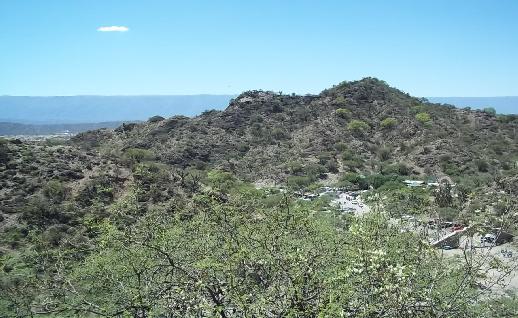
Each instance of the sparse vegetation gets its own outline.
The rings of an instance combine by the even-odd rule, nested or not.
[[[357,134],[366,132],[370,127],[369,126],[366,122],[359,120],[352,120],[347,126],[348,129],[354,133],[358,133]]]
[[[437,220],[492,226],[505,219],[514,224],[512,211],[516,211],[518,161],[517,122],[510,116],[493,118],[479,111],[459,110],[415,99],[374,78],[342,83],[316,96],[299,96],[260,91],[246,92],[235,98],[225,111],[210,111],[192,119],[180,116],[166,119],[152,118],[143,124],[127,124],[113,131],[101,130],[80,134],[67,143],[53,143],[0,140],[0,317],[265,317],[482,317],[513,314],[514,298],[488,299],[486,286],[480,286],[483,270],[461,258],[454,261],[431,247],[417,232],[410,231],[400,222],[404,216],[416,223]],[[360,218],[329,206],[330,195],[317,196],[312,200],[298,200],[299,193],[310,192],[330,184],[350,190],[368,190],[360,195],[369,203],[371,211]],[[411,179],[435,184],[408,188],[403,181]],[[487,312],[485,304],[491,304],[496,310]],[[468,251],[465,258],[477,257]]]
[[[416,115],[415,117],[420,123],[425,124],[429,122],[430,122],[431,118],[429,114],[425,112],[421,112],[417,114]]]
[[[393,128],[397,126],[397,119],[390,117],[389,118],[385,118],[385,119],[381,121],[381,127],[385,129],[389,129]]]

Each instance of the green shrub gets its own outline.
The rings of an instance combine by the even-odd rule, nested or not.
[[[7,146],[7,141],[4,139],[0,138],[0,164],[4,164],[8,162],[9,160],[9,149]]]
[[[475,161],[475,164],[479,172],[488,172],[489,170],[489,164],[485,161],[481,159],[479,159]]]
[[[386,166],[383,167],[383,169],[382,174],[387,175],[394,174],[392,175],[397,175],[406,176],[410,174],[412,169],[405,164],[403,163],[397,163],[399,164],[394,164]]]
[[[161,116],[157,115],[150,117],[148,120],[149,123],[155,123],[160,122],[164,120],[165,120],[165,118]],[[202,113],[204,114],[207,112]]]
[[[495,108],[491,107],[487,107],[483,109],[483,112],[493,116],[496,116],[496,112]]]
[[[155,157],[151,151],[145,149],[135,148],[127,148],[124,154],[125,159],[131,164],[134,164],[139,163],[145,161],[151,160]]]
[[[352,160],[356,158],[356,155],[350,150],[345,150],[342,154],[342,160],[344,161],[348,160]]]
[[[367,183],[375,189],[377,189],[383,186],[386,182],[400,181],[400,177],[393,175],[392,175],[371,174],[366,177],[366,179]]]
[[[287,163],[288,172],[293,175],[298,175],[303,173],[303,164],[297,161],[291,161]]]
[[[347,145],[346,144],[342,142],[339,142],[335,144],[334,147],[337,150],[335,151],[341,152],[345,151],[347,149]]]
[[[332,159],[327,162],[325,166],[326,166],[327,170],[332,173],[337,173],[339,170],[338,164],[335,159]]]
[[[314,179],[308,176],[289,176],[287,180],[288,186],[295,189],[300,189],[308,187],[311,184],[315,181]]]
[[[276,127],[278,128],[274,128],[271,133],[272,137],[276,140],[282,140],[287,138],[288,136],[288,135],[283,129]]]
[[[424,124],[428,123],[431,119],[430,115],[428,113],[424,112],[419,112],[421,113],[416,114],[415,118],[421,123]]]
[[[224,171],[216,169],[209,171],[207,175],[207,179],[212,186],[222,191],[227,191],[231,189],[237,182],[236,178],[229,172]]]
[[[355,133],[363,133],[371,127],[366,123],[364,121],[358,120],[353,120],[347,125],[347,129]]]
[[[361,175],[357,173],[345,173],[340,180],[340,184],[343,186],[347,186],[347,184],[353,185],[358,189],[365,190],[369,188],[369,185],[365,177],[366,176]]]
[[[385,118],[385,119],[381,121],[381,126],[383,129],[387,129],[394,128],[397,124],[398,123],[396,119],[394,118],[388,117],[390,118]]]
[[[341,118],[346,119],[350,118],[351,114],[351,111],[347,109],[343,108],[340,108],[335,111],[335,113],[336,115]]]
[[[43,188],[43,194],[50,200],[54,202],[59,203],[65,200],[67,192],[67,190],[64,185],[60,182],[56,180],[50,180]]]
[[[424,105],[418,105],[416,106],[415,106],[411,108],[411,112],[415,114],[425,112],[426,108],[426,106]]]
[[[333,105],[340,107],[342,107],[346,106],[347,103],[345,98],[342,96],[338,96],[338,98],[337,96],[333,102]]]
[[[390,159],[391,155],[391,149],[388,147],[384,147],[380,149],[379,148],[378,155],[382,161],[385,161]]]
[[[324,165],[318,164],[314,163],[316,164],[309,164],[304,167],[304,170],[305,174],[315,179],[319,178],[323,178],[324,174],[328,171]]]

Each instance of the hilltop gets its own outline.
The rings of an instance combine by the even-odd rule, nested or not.
[[[192,118],[180,116],[122,127],[113,131],[96,131],[79,135],[73,141],[75,145],[107,147],[114,153],[134,148],[150,151],[159,162],[182,167],[216,167],[232,172],[245,179],[252,181],[264,180],[284,183],[288,175],[331,174],[360,171],[378,173],[399,167],[408,175],[449,177],[490,172],[495,174],[510,169],[517,157],[517,116],[497,116],[482,111],[462,109],[429,103],[402,92],[377,79],[367,78],[356,82],[345,82],[316,95],[299,96],[259,91],[246,92],[233,99],[224,111],[209,111]]]

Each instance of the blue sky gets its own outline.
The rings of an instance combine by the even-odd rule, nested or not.
[[[264,89],[287,92],[316,93],[343,80],[355,80],[367,76],[375,76],[415,96],[495,96],[518,95],[518,1],[509,0],[489,1],[468,0],[390,1],[269,1],[190,1],[33,0],[0,0],[0,95],[62,95],[95,94],[105,95],[235,93],[250,89]],[[101,32],[96,30],[103,26],[124,26],[130,29],[125,32]]]

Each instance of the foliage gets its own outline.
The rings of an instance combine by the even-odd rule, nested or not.
[[[134,164],[153,159],[154,156],[152,152],[146,149],[134,148],[128,148],[124,153],[124,155],[126,159],[130,164]]]
[[[366,122],[359,120],[353,120],[347,125],[347,129],[353,132],[354,133],[363,133],[369,129],[370,127]]]
[[[483,112],[488,114],[492,116],[496,116],[496,112],[495,108],[491,107],[487,107],[483,109]]]
[[[396,119],[392,117],[388,117],[381,121],[381,127],[384,129],[388,129],[396,127],[398,122],[397,119]]]
[[[489,170],[489,165],[485,160],[481,159],[477,159],[476,161],[475,159],[475,164],[479,172],[488,172]]]
[[[63,183],[56,180],[51,180],[44,186],[42,190],[44,195],[50,200],[54,201],[52,202],[60,203],[65,200],[68,191],[63,184]]]
[[[0,138],[0,164],[4,164],[8,162],[9,160],[9,153],[8,155],[9,149],[7,145],[7,141],[4,139]]]
[[[416,113],[415,117],[420,123],[425,124],[429,122],[430,122],[431,118],[429,114],[425,112],[421,112],[417,114]]]
[[[92,315],[146,317],[164,316],[171,317],[263,317],[331,317],[344,316],[367,317],[430,317],[435,312],[448,311],[449,316],[461,316],[465,313],[467,300],[472,299],[474,292],[470,285],[476,273],[466,274],[461,265],[448,264],[427,244],[411,233],[403,233],[382,214],[374,212],[364,218],[351,219],[346,223],[314,213],[315,205],[294,202],[285,196],[277,196],[278,203],[264,209],[264,192],[243,192],[223,203],[215,197],[203,194],[195,196],[189,209],[197,211],[186,218],[157,211],[143,215],[138,222],[122,227],[108,220],[98,225],[100,235],[92,252],[78,262],[73,260],[73,254],[43,254],[56,260],[55,266],[60,275],[33,282],[27,274],[29,284],[40,284],[45,297],[32,297],[30,293],[2,298],[4,304],[21,297],[20,303],[31,300],[30,311],[86,316]]]
[[[216,188],[221,191],[227,192],[235,185],[237,181],[234,176],[230,173],[225,171],[219,170],[212,170],[207,173],[207,179],[210,185]]]
[[[340,108],[336,110],[335,113],[338,117],[345,119],[349,119],[351,116],[351,111],[348,109],[342,108]]]

